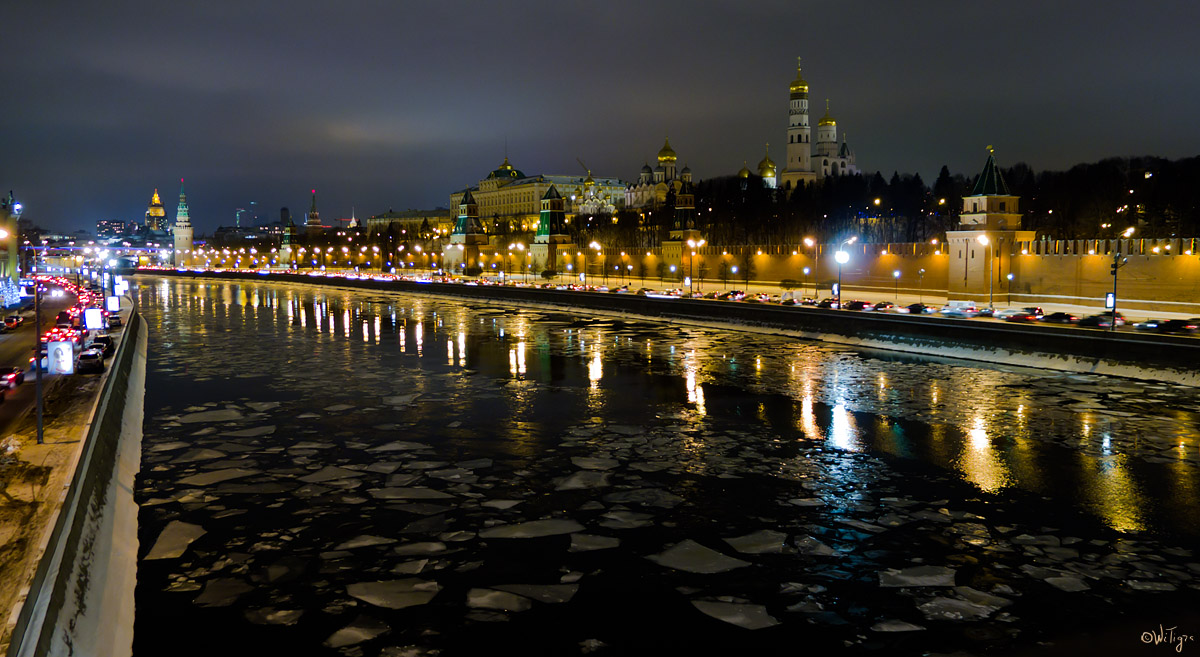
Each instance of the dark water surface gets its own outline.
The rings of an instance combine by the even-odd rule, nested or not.
[[[1176,633],[1199,635],[1200,560],[1190,551],[1200,538],[1200,399],[1193,388],[873,353],[772,336],[418,297],[288,286],[141,278],[137,295],[152,332],[143,464],[138,484],[141,541],[135,655],[466,655],[793,654],[1074,654],[1159,654],[1172,648],[1141,643],[1147,623],[1181,624]]]

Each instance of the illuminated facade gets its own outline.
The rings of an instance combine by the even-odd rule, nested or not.
[[[506,156],[503,163],[475,186],[450,194],[450,208],[460,207],[465,192],[470,192],[478,208],[478,216],[488,234],[501,234],[536,231],[542,206],[541,201],[551,186],[556,187],[563,196],[571,215],[610,214],[624,206],[625,183],[618,178],[593,178],[589,170],[587,177],[555,175],[527,175],[513,167]]]
[[[165,232],[167,229],[167,222],[165,213],[165,209],[161,200],[157,189],[155,189],[152,198],[145,215],[144,230],[151,232]]]
[[[687,166],[677,173],[677,153],[671,148],[668,137],[657,155],[658,166],[652,169],[648,164],[643,166],[637,182],[626,187],[625,192],[625,207],[632,209],[655,209],[667,204],[669,198],[673,201],[684,182],[692,182],[692,174]]]
[[[181,186],[175,224],[173,231],[174,263],[178,266],[186,266],[190,261],[193,249],[193,227],[191,226],[186,196],[183,185],[183,179],[181,179]]]
[[[454,226],[455,219],[450,210],[441,208],[432,210],[409,210],[397,212],[389,210],[385,213],[373,216],[365,220],[365,226],[369,233],[374,234],[382,233],[392,230],[400,239],[435,238],[449,235]]]
[[[778,177],[778,185],[788,191],[800,185],[815,182],[830,176],[859,174],[855,155],[848,145],[843,134],[842,142],[838,144],[837,123],[830,111],[827,99],[825,115],[818,122],[816,148],[814,152],[811,140],[811,128],[809,122],[808,83],[803,77],[798,63],[796,77],[789,86],[789,117],[787,151],[787,158],[783,171]]]

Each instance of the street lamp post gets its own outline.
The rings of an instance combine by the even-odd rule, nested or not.
[[[705,240],[702,239],[698,241],[690,238],[687,243],[689,247],[689,273],[688,277],[689,287],[689,297],[692,293],[693,285],[693,263],[695,255],[695,248],[705,245]]]
[[[987,248],[988,266],[989,298],[989,310],[994,310],[993,297],[993,278],[992,274],[993,260],[990,241],[986,235],[981,235],[976,239],[980,244]]]
[[[810,237],[806,237],[802,240],[806,247],[813,249],[814,259],[813,272],[814,270],[814,298],[818,297],[819,275],[819,254],[820,250],[814,238]]]
[[[804,267],[802,271],[804,275],[804,281],[802,287],[802,297],[807,286],[807,280],[810,273],[810,267]],[[814,288],[814,296],[816,296],[815,286]]]
[[[841,242],[838,250],[835,254],[835,259],[838,265],[838,277],[837,290],[835,296],[838,310],[842,308],[841,298],[842,292],[842,266],[848,262],[850,258],[849,253],[840,248],[854,243],[857,239],[857,235]]]
[[[923,268],[921,268],[918,273],[919,279],[919,303],[923,303],[923,277],[927,271]]]
[[[1111,266],[1111,273],[1113,277],[1113,287],[1110,322],[1110,331],[1115,331],[1117,310],[1117,276],[1119,269],[1127,264],[1127,257],[1122,257],[1121,253],[1120,242],[1118,242],[1118,247],[1114,255],[1114,260]],[[1128,227],[1122,234],[1123,239],[1128,239],[1135,231],[1135,227]]]
[[[895,283],[895,299],[898,304],[898,284],[901,273],[899,270],[894,270],[893,275]]]

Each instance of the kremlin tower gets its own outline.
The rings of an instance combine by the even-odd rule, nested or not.
[[[175,223],[173,231],[174,239],[174,264],[178,267],[186,267],[190,260],[193,248],[193,229],[190,223],[189,213],[182,178],[181,179],[181,187]],[[158,201],[158,197],[156,189],[154,200]]]

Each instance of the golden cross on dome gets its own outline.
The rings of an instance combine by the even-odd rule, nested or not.
[[[987,148],[989,154],[994,154],[994,149],[992,145],[988,145]]]

